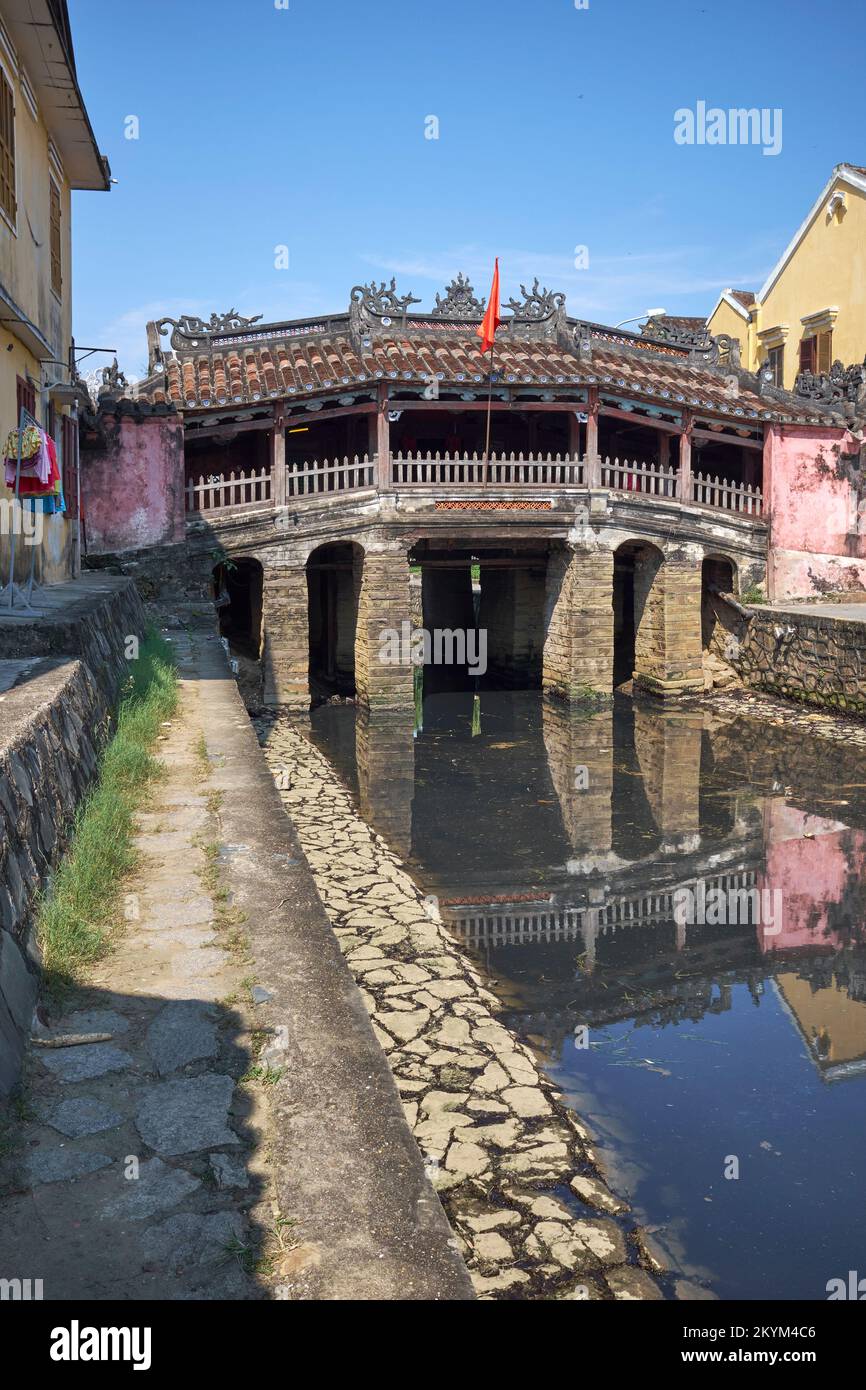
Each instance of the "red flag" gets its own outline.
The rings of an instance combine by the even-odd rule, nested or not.
[[[482,355],[490,350],[494,343],[495,333],[502,321],[500,314],[499,265],[496,257],[492,285],[486,310],[482,324],[476,330],[476,334],[482,339],[481,348]]]

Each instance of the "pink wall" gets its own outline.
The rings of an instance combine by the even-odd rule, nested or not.
[[[769,432],[764,461],[764,492],[770,524],[770,598],[781,600],[835,590],[866,588],[866,534],[858,531],[858,503],[861,496],[851,479],[857,475],[843,456],[860,454],[860,441],[847,431],[815,427],[774,426]]]
[[[828,925],[829,907],[843,901],[852,877],[861,878],[866,870],[866,835],[863,831],[846,828],[839,822],[806,813],[779,799],[766,803],[764,821],[766,856],[766,871],[757,877],[760,889],[780,890],[782,897],[782,931],[765,933],[760,925],[757,929],[758,943],[764,951],[800,949],[838,949],[844,943]]]
[[[103,409],[99,416],[100,430],[82,441],[82,494],[87,553],[100,554],[182,542],[185,536],[183,425],[179,415],[112,413]]]

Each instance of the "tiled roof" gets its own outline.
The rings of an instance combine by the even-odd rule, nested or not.
[[[147,394],[154,403],[168,401],[182,410],[243,406],[270,399],[299,397],[382,382],[403,383],[436,380],[450,385],[466,383],[467,389],[487,381],[490,357],[481,357],[478,339],[467,334],[464,325],[458,333],[410,333],[370,340],[370,347],[356,348],[349,333],[293,338],[206,352],[184,358],[166,357],[165,387],[151,385]],[[729,416],[786,416],[805,420],[805,412],[797,405],[764,399],[742,386],[736,399],[727,393],[723,374],[691,364],[688,355],[644,339],[624,346],[612,332],[609,340],[592,338],[591,357],[586,360],[559,345],[521,338],[497,340],[494,367],[501,385],[554,388],[566,385],[597,385],[611,393],[630,392],[677,409],[684,405]]]
[[[755,304],[756,298],[754,292],[746,290],[731,289],[729,294],[734,298],[744,307],[748,308]]]

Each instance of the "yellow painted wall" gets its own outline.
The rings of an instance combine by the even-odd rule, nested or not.
[[[67,363],[71,338],[71,189],[49,158],[49,133],[40,114],[34,119],[14,65],[0,45],[0,63],[15,95],[17,216],[14,228],[0,213],[0,280],[6,294],[49,342],[50,356],[59,361],[41,363],[15,334],[15,325],[0,325],[0,435],[3,441],[16,423],[16,376],[30,376],[36,387],[36,416],[43,425],[47,422],[47,398],[41,389],[49,383],[69,379],[61,364]],[[75,525],[62,517],[45,518],[42,542],[36,549],[36,579],[50,584],[71,577]],[[51,288],[50,261],[50,172],[61,194],[62,294],[59,298]],[[9,561],[8,506],[0,507],[0,587],[7,582]],[[17,544],[16,576],[24,577],[29,570],[30,550],[19,538]],[[60,454],[60,415],[68,411],[57,409],[56,440]],[[0,477],[0,503],[10,497]]]
[[[833,186],[846,194],[847,211],[828,220],[824,199],[801,242],[760,306],[758,327],[762,329],[787,323],[789,331],[785,344],[784,387],[792,389],[799,367],[799,343],[805,334],[801,318],[835,305],[840,311],[833,327],[832,356],[847,365],[862,362],[866,353],[866,195],[838,178]]]
[[[802,318],[835,306],[839,311],[833,327],[832,360],[841,360],[845,366],[862,362],[866,356],[866,194],[837,176],[798,245],[764,298],[754,309],[749,324],[723,301],[708,322],[713,335],[723,333],[740,338],[742,366],[755,372],[768,355],[757,334],[785,324],[789,330],[784,342],[784,388],[792,389],[799,370],[799,346],[802,339],[813,335],[801,322]],[[836,189],[845,193],[847,210],[828,219],[826,206]]]
[[[751,358],[750,327],[748,321],[731,308],[725,301],[721,301],[708,323],[712,335],[726,334],[740,341],[740,355],[742,367],[747,370],[753,370]]]

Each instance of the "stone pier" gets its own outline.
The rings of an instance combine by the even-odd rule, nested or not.
[[[701,612],[701,559],[678,549],[659,562],[655,550],[647,548],[640,551],[635,563],[635,685],[662,696],[675,695],[703,689]]]
[[[269,567],[264,568],[262,604],[263,632],[264,703],[271,706],[278,706],[297,713],[307,712],[310,705],[309,682],[309,632],[307,576],[305,566],[296,564],[291,566]]]
[[[545,693],[567,700],[610,698],[613,687],[613,554],[604,548],[587,549],[569,544],[551,547],[547,570],[542,681]]]
[[[413,668],[408,650],[402,650],[400,661],[386,660],[387,650],[383,642],[383,633],[389,630],[401,633],[404,623],[411,625],[410,571],[406,546],[395,543],[369,547],[356,565],[355,578],[358,606],[355,648],[355,679],[358,702],[375,713],[389,710],[409,711],[414,708]]]

